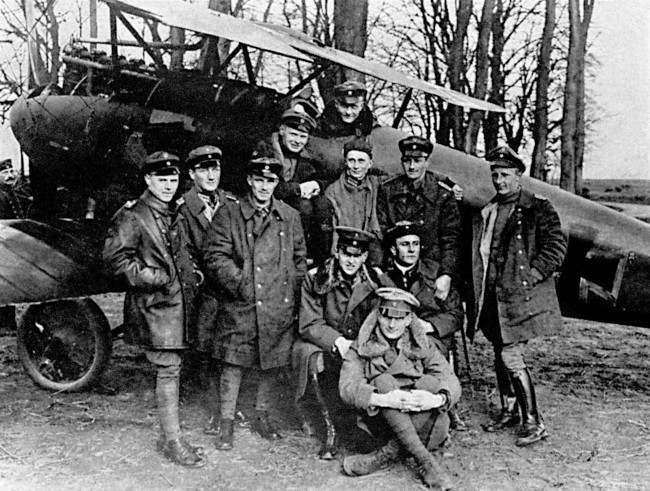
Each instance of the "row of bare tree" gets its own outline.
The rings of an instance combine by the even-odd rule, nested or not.
[[[523,154],[531,154],[530,172],[533,177],[547,179],[549,170],[559,162],[561,187],[572,192],[580,192],[582,188],[582,169],[587,129],[596,112],[586,104],[585,79],[595,61],[588,56],[588,33],[595,0],[406,0],[369,2],[365,0],[209,0],[209,7],[224,13],[278,23],[297,29],[327,45],[377,60],[423,79],[504,106],[507,112],[500,114],[466,110],[426,94],[415,94],[400,124],[405,129],[418,132],[443,144],[478,155],[502,141]],[[13,0],[26,16],[22,19],[6,1],[0,11],[4,21],[0,34],[26,40],[30,31],[42,37],[40,47],[32,56],[32,78],[56,82],[58,70],[58,24],[52,1],[36,2],[36,12],[29,12],[30,2]],[[398,114],[403,98],[412,96],[402,88],[376,80],[368,80],[371,104],[381,121],[388,122]],[[197,68],[208,74],[226,57],[231,47],[227,40],[212,39],[204,45],[200,56],[195,61]],[[303,72],[298,62],[284,60],[283,69],[259,53],[254,67],[262,82],[280,72],[285,79],[298,77]],[[334,85],[344,79],[363,79],[362,74],[333,68],[326,71],[318,80],[319,91],[324,100],[330,99]],[[178,68],[187,62],[181,52],[171,53],[170,68]],[[170,36],[174,42],[183,42],[185,34],[181,29],[171,29]],[[33,25],[35,16],[43,28],[29,31],[30,17]],[[157,26],[149,26],[153,38],[160,38]],[[12,82],[6,72],[2,73],[5,83]]]

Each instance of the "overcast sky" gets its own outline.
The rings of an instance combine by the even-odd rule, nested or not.
[[[590,33],[594,35],[594,53],[602,64],[593,85],[593,92],[604,111],[604,117],[595,127],[594,140],[586,153],[584,166],[585,178],[633,178],[650,179],[650,2],[646,0],[597,0]]]
[[[602,108],[602,117],[595,126],[586,151],[584,166],[585,178],[625,178],[650,179],[650,0],[597,0],[590,32],[594,52],[600,63],[596,77],[588,88]],[[9,146],[0,141],[0,157],[5,157]],[[75,5],[70,0],[58,0],[58,7],[66,4]],[[10,45],[0,45],[0,50],[12,49]],[[62,26],[62,31],[71,31],[70,26]],[[0,133],[0,140],[7,136]]]

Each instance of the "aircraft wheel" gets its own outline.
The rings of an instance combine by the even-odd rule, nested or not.
[[[18,323],[17,336],[17,352],[25,369],[34,382],[42,388],[61,392],[66,391],[79,391],[89,388],[98,380],[109,362],[112,346],[112,338],[109,323],[98,305],[90,299],[65,300],[34,305],[27,308]]]

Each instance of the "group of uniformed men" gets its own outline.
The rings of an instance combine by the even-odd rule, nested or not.
[[[343,472],[353,476],[368,474],[404,456],[415,457],[427,486],[450,489],[450,480],[431,452],[444,445],[450,426],[462,429],[465,425],[453,409],[460,397],[460,383],[446,358],[464,317],[460,286],[462,190],[447,178],[427,169],[433,143],[414,135],[399,141],[403,174],[382,180],[372,169],[373,148],[366,137],[377,124],[365,102],[365,88],[356,81],[337,85],[334,103],[317,119],[316,109],[307,101],[297,101],[283,114],[278,132],[259,145],[247,168],[248,193],[237,198],[219,189],[221,153],[218,147],[202,146],[189,153],[184,164],[194,185],[175,203],[182,166],[178,157],[162,151],[149,155],[141,168],[147,188],[139,199],[126,203],[115,215],[105,243],[104,258],[114,274],[126,279],[125,322],[157,371],[156,398],[162,432],[158,449],[175,463],[196,467],[205,464],[204,452],[181,437],[178,412],[181,352],[189,347],[209,354],[219,363],[206,369],[213,379],[212,397],[220,403],[205,432],[217,435],[216,448],[227,451],[233,447],[233,432],[242,375],[250,369],[256,372],[258,383],[252,429],[270,441],[282,437],[269,415],[281,370],[290,364],[295,371],[297,408],[307,430],[310,426],[302,401],[310,396],[318,401],[327,433],[319,455],[330,460],[338,452],[337,419],[352,411],[361,427],[385,439],[371,454],[349,455],[343,459]],[[521,424],[516,445],[528,445],[547,437],[529,372],[523,356],[527,339],[554,331],[561,325],[552,275],[561,264],[567,246],[552,204],[521,189],[520,178],[526,166],[512,150],[502,146],[488,154],[496,196],[474,217],[472,259],[473,308],[467,332],[480,327],[494,346],[497,377],[503,412],[484,429],[491,432]],[[344,171],[333,180],[324,178],[320,165],[303,151],[311,133],[324,137],[350,136],[344,147]],[[314,268],[307,271],[308,257]]]

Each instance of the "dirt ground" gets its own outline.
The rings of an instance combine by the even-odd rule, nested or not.
[[[320,442],[303,436],[289,410],[290,393],[281,389],[282,400],[273,414],[283,428],[286,438],[274,446],[243,428],[236,428],[234,451],[222,453],[213,448],[212,438],[201,433],[206,417],[203,394],[197,387],[184,390],[181,412],[183,426],[192,441],[204,444],[209,462],[203,469],[186,469],[169,463],[154,450],[158,431],[153,394],[153,373],[139,351],[118,341],[104,381],[118,389],[116,396],[99,393],[53,394],[36,388],[23,372],[15,353],[15,337],[0,337],[0,489],[113,489],[412,489],[420,486],[411,461],[363,478],[351,478],[341,475],[338,461],[320,461],[316,455]],[[462,414],[471,426],[470,432],[454,433],[442,459],[456,481],[458,489],[514,490],[531,489],[649,489],[650,481],[650,330],[576,320],[566,318],[563,336],[530,342],[530,359],[538,389],[538,397],[551,437],[543,443],[522,450],[514,446],[514,433],[485,434],[480,427],[497,408],[490,348],[482,336],[470,349],[473,376],[470,384],[464,365]],[[113,326],[120,322],[120,298],[108,296],[99,299]],[[241,402],[244,412],[250,409],[251,391],[247,389]]]

